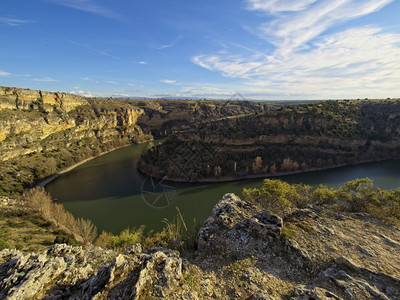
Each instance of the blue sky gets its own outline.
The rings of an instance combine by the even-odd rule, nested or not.
[[[73,93],[87,96],[190,97],[226,99],[238,91],[247,99],[324,99],[400,97],[400,0],[205,0],[201,1],[181,0],[5,0],[0,2],[0,85]]]

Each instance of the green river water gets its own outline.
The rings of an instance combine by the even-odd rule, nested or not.
[[[92,160],[64,174],[48,184],[46,188],[55,199],[64,204],[65,208],[76,216],[91,219],[100,231],[105,230],[115,234],[128,227],[138,226],[144,224],[148,230],[160,230],[163,226],[162,220],[166,218],[170,220],[177,214],[176,206],[183,214],[188,226],[193,226],[194,222],[201,224],[211,213],[213,207],[225,193],[234,193],[242,197],[242,188],[260,187],[263,179],[254,179],[231,182],[215,183],[198,183],[192,184],[168,182],[152,182],[150,178],[143,175],[136,169],[136,163],[142,152],[147,149],[147,144],[142,144],[119,149]],[[300,174],[278,177],[290,183],[303,183],[315,186],[321,184],[335,187],[355,178],[369,177],[374,180],[374,185],[388,189],[395,189],[400,187],[400,161],[396,160],[349,166],[329,170],[310,172]]]

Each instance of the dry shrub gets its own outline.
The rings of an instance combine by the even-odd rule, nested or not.
[[[75,232],[82,238],[83,242],[85,245],[92,244],[95,239],[96,239],[97,235],[97,229],[95,225],[93,224],[91,220],[87,219],[80,218],[75,220],[75,225],[76,229]]]
[[[40,215],[44,220],[49,221],[56,225],[60,229],[66,233],[74,236],[76,240],[86,245],[92,243],[95,239],[97,235],[97,229],[93,223],[89,220],[81,219],[76,219],[70,212],[66,211],[63,204],[53,203],[50,195],[45,190],[43,187],[38,187],[25,191],[20,198],[27,203],[27,206]]]
[[[29,207],[40,214],[45,220],[49,220],[51,216],[51,211],[52,201],[51,196],[47,193],[43,187],[37,187],[35,188],[30,190],[24,191],[24,192],[21,197],[22,200],[26,202]]]
[[[108,232],[102,231],[102,232],[97,238],[94,243],[94,245],[102,248],[106,248],[109,247],[111,240],[113,236],[112,234]]]

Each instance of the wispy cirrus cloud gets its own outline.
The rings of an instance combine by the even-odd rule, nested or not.
[[[273,13],[285,11],[285,12],[290,11],[298,11],[303,10],[313,3],[318,0],[247,0],[247,8],[250,10],[257,10],[269,12]]]
[[[0,76],[5,77],[7,77],[11,75],[11,73],[1,70],[0,71]]]
[[[180,35],[178,36],[177,36],[174,40],[167,44],[162,45],[155,47],[155,49],[160,50],[168,48],[171,48],[175,46],[179,41],[183,39],[183,37],[184,36]]]
[[[17,26],[29,23],[31,23],[34,21],[21,19],[10,17],[0,17],[0,23],[3,23],[9,26]]]
[[[47,1],[60,5],[87,12],[93,14],[108,18],[115,19],[121,19],[121,16],[110,9],[100,5],[93,0],[70,0],[66,1],[62,0],[47,0]]]
[[[272,94],[276,93],[297,94],[341,94],[368,91],[372,94],[377,90],[384,88],[393,92],[400,92],[397,82],[400,77],[400,34],[387,32],[382,28],[367,26],[346,29],[340,32],[326,34],[327,30],[346,21],[375,12],[391,2],[392,0],[363,1],[355,0],[302,0],[296,1],[246,0],[248,10],[263,11],[269,20],[255,28],[251,28],[250,32],[274,45],[273,49],[248,49],[247,55],[228,52],[198,55],[192,58],[192,62],[211,71],[221,72],[226,77],[244,78],[249,91],[256,93],[264,92]]]
[[[301,1],[304,5],[308,2],[310,2],[308,6],[294,13],[289,14],[283,10],[281,1],[258,0],[258,2],[268,3],[273,2],[272,8],[281,9],[281,14],[274,17],[272,21],[263,24],[255,30],[259,37],[274,43],[282,54],[304,47],[307,42],[317,37],[328,29],[336,25],[349,20],[375,12],[394,0],[335,0]],[[286,8],[290,11],[293,10],[293,6]]]
[[[178,82],[175,80],[164,79],[160,80],[161,83],[170,84],[174,84]]]
[[[34,78],[33,81],[42,82],[55,82],[59,81],[55,79],[50,77],[46,77],[42,78]]]

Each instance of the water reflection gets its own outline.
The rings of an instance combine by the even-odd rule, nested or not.
[[[162,228],[162,218],[172,219],[176,214],[176,205],[182,211],[189,226],[194,226],[194,218],[197,223],[202,223],[210,214],[215,203],[227,192],[235,193],[241,196],[243,188],[259,187],[264,179],[255,179],[242,181],[221,183],[200,183],[192,184],[163,182],[172,189],[150,189],[146,186],[148,201],[142,196],[143,186],[148,178],[137,171],[136,164],[138,159],[148,145],[144,144],[119,149],[82,165],[68,173],[63,175],[47,185],[46,189],[76,216],[89,218],[96,224],[99,229],[116,233],[125,228],[145,224],[148,229],[158,230]],[[312,172],[281,177],[281,179],[291,183],[297,183],[302,182],[313,186],[323,184],[336,187],[356,178],[369,177],[373,179],[375,185],[388,189],[394,189],[400,187],[400,161],[386,161],[345,167],[329,170]]]

